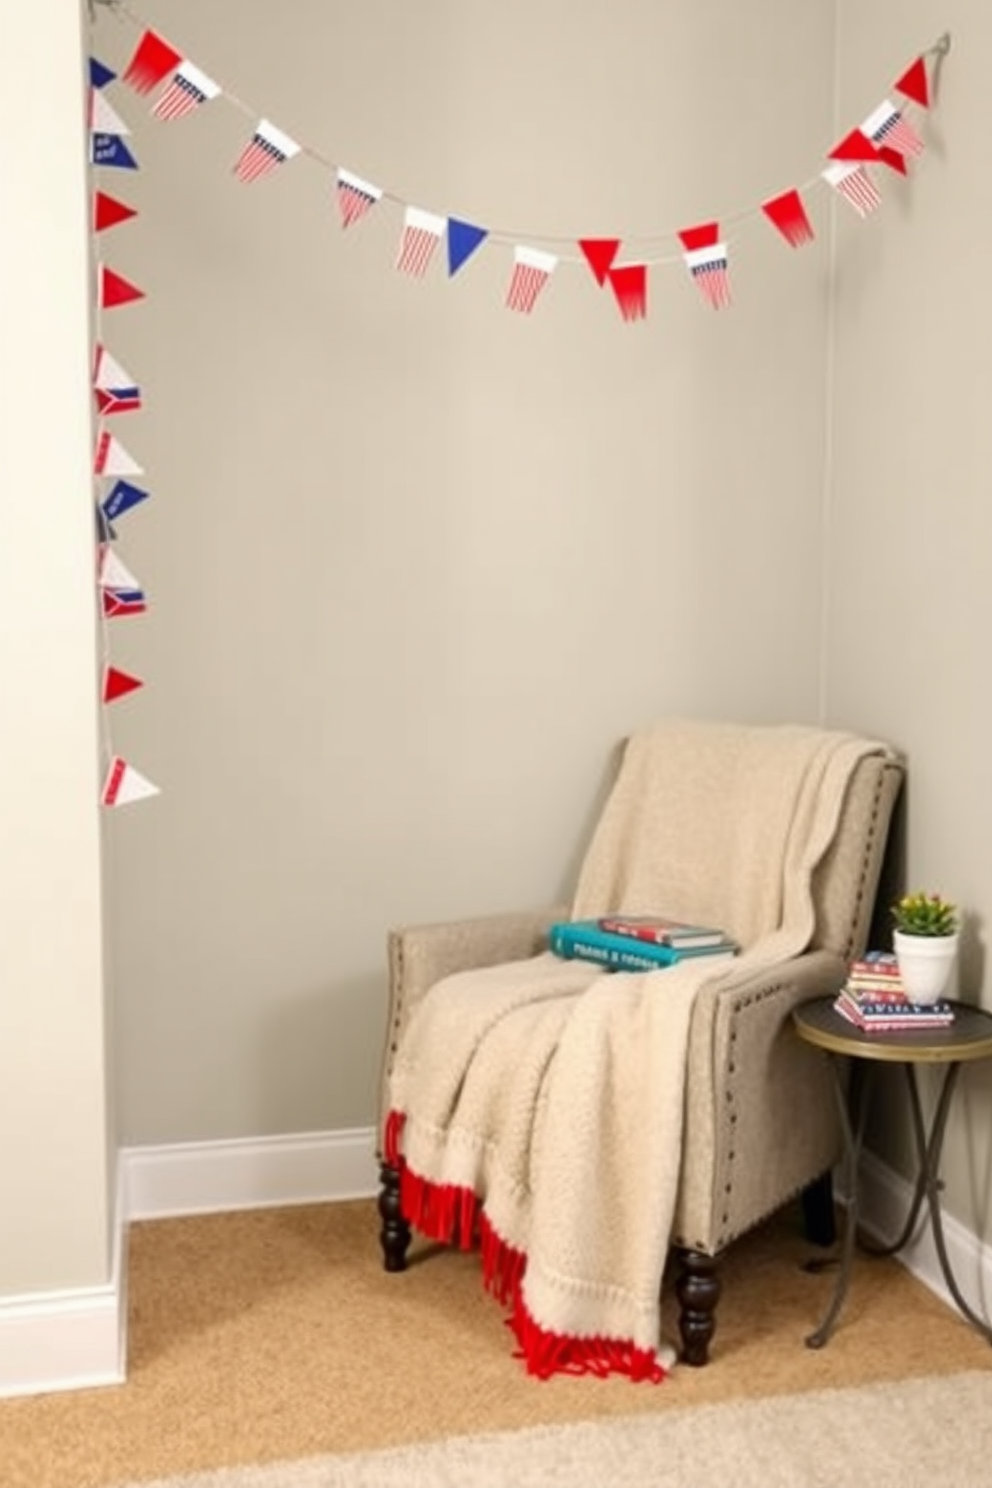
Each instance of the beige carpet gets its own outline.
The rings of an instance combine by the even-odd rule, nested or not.
[[[100,1488],[221,1468],[394,1448],[478,1434],[634,1416],[664,1421],[671,1413],[723,1403],[985,1370],[992,1388],[992,1348],[894,1261],[859,1259],[845,1313],[826,1350],[806,1350],[802,1338],[820,1319],[833,1283],[833,1274],[809,1275],[801,1265],[812,1253],[792,1212],[735,1244],[727,1254],[713,1363],[702,1371],[679,1367],[662,1386],[578,1379],[532,1382],[511,1357],[512,1340],[499,1307],[481,1291],[476,1257],[421,1248],[408,1273],[390,1277],[382,1271],[374,1204],[363,1202],[212,1216],[134,1225],[129,1242],[130,1369],[125,1386],[0,1403],[0,1488]],[[662,1309],[669,1335],[674,1334],[674,1305],[667,1285]],[[832,1429],[846,1431],[842,1412]]]
[[[958,1375],[665,1412],[661,1414],[451,1439],[442,1443],[378,1453],[321,1458],[163,1480],[159,1488],[556,1488],[625,1488],[816,1488],[869,1485],[873,1488],[986,1488],[992,1478],[992,1376],[977,1372]]]

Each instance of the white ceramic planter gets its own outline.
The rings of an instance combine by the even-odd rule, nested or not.
[[[958,946],[958,934],[947,936],[914,936],[895,930],[893,941],[901,979],[908,997],[920,1005],[930,1005],[948,995]]]

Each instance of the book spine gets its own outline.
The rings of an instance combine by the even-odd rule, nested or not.
[[[723,944],[724,938],[720,933],[707,929],[700,929],[654,926],[639,923],[619,917],[605,916],[597,920],[598,927],[602,932],[676,949],[685,948],[701,948]]]

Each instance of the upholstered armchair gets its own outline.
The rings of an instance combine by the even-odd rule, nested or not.
[[[691,1010],[684,1102],[683,1150],[672,1234],[683,1362],[707,1364],[720,1292],[718,1262],[728,1245],[799,1194],[823,1183],[843,1150],[839,1119],[825,1061],[793,1034],[790,1012],[800,1002],[838,989],[848,964],[866,948],[891,818],[904,770],[891,754],[861,758],[850,777],[832,844],[813,874],[815,931],[805,952],[728,989],[704,986]],[[452,973],[519,960],[546,950],[548,925],[569,915],[567,905],[542,910],[394,929],[388,937],[390,1006],[383,1073],[382,1122],[386,1121],[389,1082],[396,1051],[414,1009],[432,986]],[[384,1139],[380,1149],[380,1238],[387,1271],[404,1270],[411,1232],[400,1208],[400,1172]]]

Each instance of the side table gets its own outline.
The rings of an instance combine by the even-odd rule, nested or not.
[[[858,1223],[858,1174],[868,1103],[868,1076],[874,1063],[883,1062],[902,1064],[907,1080],[918,1167],[912,1202],[902,1231],[893,1243],[883,1246],[862,1243],[862,1248],[877,1256],[895,1255],[910,1239],[925,1199],[940,1265],[950,1292],[962,1314],[992,1344],[992,1327],[965,1302],[953,1273],[945,1244],[940,1201],[940,1160],[947,1117],[957,1077],[963,1062],[992,1058],[992,1013],[954,1002],[955,1020],[948,1028],[865,1033],[834,1010],[834,997],[822,997],[796,1007],[792,1015],[797,1036],[830,1055],[849,1168],[851,1189],[834,1294],[821,1324],[806,1339],[807,1346],[818,1349],[827,1343],[841,1311],[850,1280]],[[920,1064],[941,1065],[945,1071],[929,1132],[925,1125],[915,1069]],[[850,1061],[850,1089],[845,1089],[844,1062]]]

